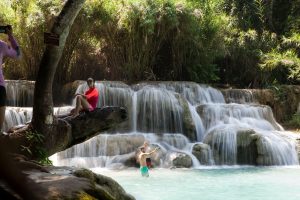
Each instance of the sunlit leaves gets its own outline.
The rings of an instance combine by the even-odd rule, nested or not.
[[[268,53],[263,55],[261,60],[260,67],[265,70],[271,71],[281,67],[283,67],[287,68],[290,73],[288,76],[290,78],[300,80],[300,60],[296,53],[292,50],[288,50],[284,52],[280,52],[277,50],[272,50],[272,51]]]

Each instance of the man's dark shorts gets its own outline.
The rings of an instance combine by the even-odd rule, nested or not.
[[[4,86],[0,86],[0,107],[6,106],[6,88]]]
[[[146,158],[146,164],[148,168],[151,168],[152,167],[151,158]]]

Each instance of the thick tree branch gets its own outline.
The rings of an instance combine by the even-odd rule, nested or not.
[[[104,107],[102,108],[98,108],[92,112],[81,114],[75,118],[69,117],[59,117],[57,121],[57,126],[55,126],[51,134],[47,134],[44,138],[42,143],[34,144],[34,146],[41,146],[47,156],[49,156],[57,152],[62,151],[74,145],[78,144],[87,140],[101,133],[113,128],[119,124],[127,120],[127,113],[125,108],[119,107]],[[36,155],[32,149],[32,155],[28,155],[26,151],[22,151],[22,146],[29,145],[28,134],[32,131],[32,127],[27,125],[27,126],[17,129],[16,129],[7,136],[0,137],[0,142],[7,144],[11,147],[10,151],[14,153],[23,154],[34,159],[38,158],[41,155]]]

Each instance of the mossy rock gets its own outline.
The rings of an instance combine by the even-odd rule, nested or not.
[[[91,184],[93,185],[93,189],[88,191],[87,193],[92,195],[98,198],[98,199],[115,200],[132,200],[135,198],[134,197],[126,193],[124,189],[115,181],[111,178],[103,175],[93,173],[93,172],[87,169],[78,169],[80,170],[76,170],[73,174],[78,177],[82,177],[87,179],[90,180]]]

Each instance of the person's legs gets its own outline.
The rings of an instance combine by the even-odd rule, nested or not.
[[[5,118],[6,102],[6,90],[4,86],[0,86],[0,132],[2,132],[3,125]]]
[[[5,113],[6,107],[5,106],[1,106],[0,109],[0,132],[4,131],[2,130],[4,121],[5,119]]]
[[[82,109],[88,111],[92,108],[90,104],[88,103],[87,99],[86,99],[82,97],[81,106],[82,104]]]
[[[146,158],[146,164],[149,169],[152,167],[151,158]]]
[[[82,96],[77,96],[76,99],[76,105],[74,110],[73,111],[73,115],[76,116],[78,115],[80,110],[81,110],[81,104]]]
[[[75,117],[78,116],[80,111],[83,110],[88,110],[90,109],[90,105],[84,97],[80,95],[79,94],[76,98],[76,104],[75,109],[71,111],[73,116]]]

